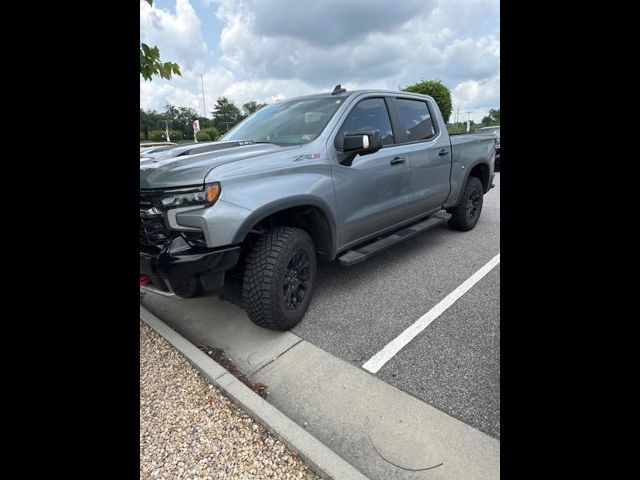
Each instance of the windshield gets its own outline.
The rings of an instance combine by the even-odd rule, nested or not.
[[[220,140],[229,141],[250,140],[256,142],[264,142],[282,145],[298,145],[307,143],[318,137],[337,110],[342,104],[345,98],[327,97],[304,99],[274,104],[261,109],[224,135]]]

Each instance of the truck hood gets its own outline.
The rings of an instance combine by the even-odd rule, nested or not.
[[[258,144],[238,145],[238,142],[229,142],[228,148],[222,144],[220,149],[212,152],[171,158],[140,158],[140,189],[168,188],[202,184],[207,174],[215,167],[228,163],[242,160],[252,157],[259,157],[264,155],[277,153],[298,148],[300,146],[280,146],[273,144]]]

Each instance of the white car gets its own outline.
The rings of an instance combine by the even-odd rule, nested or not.
[[[152,147],[167,146],[174,146],[178,144],[173,142],[159,141],[161,142],[148,142],[140,143],[140,150]]]

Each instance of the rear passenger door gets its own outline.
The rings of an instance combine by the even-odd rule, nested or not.
[[[449,194],[452,153],[450,144],[445,125],[439,125],[433,106],[430,101],[406,97],[395,97],[392,102],[396,121],[399,125],[398,142],[408,147],[409,151],[407,156],[410,170],[408,208],[411,216],[416,216],[440,209]]]

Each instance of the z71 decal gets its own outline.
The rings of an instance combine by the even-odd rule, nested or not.
[[[319,153],[313,153],[311,154],[307,154],[299,155],[293,158],[293,161],[304,160],[318,159],[322,155]]]

